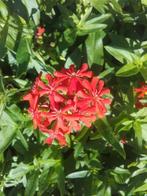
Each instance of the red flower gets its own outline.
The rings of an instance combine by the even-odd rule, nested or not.
[[[57,140],[61,146],[66,145],[66,140],[65,138],[66,134],[71,134],[72,132],[79,131],[84,126],[90,127],[97,117],[104,117],[107,110],[106,105],[111,103],[111,99],[103,97],[110,92],[108,88],[104,88],[104,82],[96,77],[91,78],[93,74],[91,71],[87,71],[88,67],[88,64],[83,64],[80,70],[76,71],[73,64],[69,69],[64,69],[60,72],[55,72],[53,76],[47,73],[43,82],[41,79],[41,75],[37,78],[31,92],[24,96],[24,100],[29,101],[30,106],[28,110],[33,120],[34,128],[38,128],[42,132],[48,135],[44,143],[51,144],[55,140]]]
[[[139,88],[135,88],[134,90],[138,95],[139,98],[144,98],[145,96],[146,94],[147,96],[147,85],[144,83],[141,84],[143,85]]]
[[[137,109],[140,109],[144,107],[147,107],[147,103],[143,103],[143,100],[145,100],[147,95],[147,85],[144,83],[140,84],[143,85],[139,88],[135,88],[134,90],[137,94],[137,97],[135,105]]]
[[[82,107],[86,109],[90,107],[94,108],[93,109],[93,113],[97,114],[97,116],[101,118],[104,117],[105,114],[107,110],[106,109],[105,105],[112,103],[110,102],[112,101],[108,98],[104,98],[103,96],[110,93],[110,90],[107,88],[102,88],[104,87],[104,83],[103,81],[98,79],[97,77],[93,77],[90,83],[88,80],[84,80],[83,83],[83,87],[84,85],[85,89],[78,92],[77,95],[77,96],[81,99],[78,104],[80,108],[81,107]]]
[[[45,28],[40,26],[41,27],[37,27],[36,34],[35,33],[36,38],[43,36],[43,35],[45,32]]]
[[[60,146],[66,146],[66,142],[64,134],[60,131],[58,131],[58,132],[51,129],[49,130],[48,131],[49,137],[46,138],[45,143],[49,145],[53,144],[52,143],[55,139],[59,142]]]
[[[123,136],[120,141],[122,144],[127,144],[128,142],[125,136]]]
[[[67,88],[59,85],[58,81],[56,80],[58,79],[53,78],[51,75],[47,74],[46,77],[48,83],[46,84],[40,80],[38,81],[38,85],[40,89],[40,96],[48,95],[49,100],[51,108],[52,107],[54,107],[56,102],[64,102],[65,98],[61,95],[64,94],[67,92]],[[60,90],[60,94],[59,92]]]
[[[40,80],[40,74],[36,79],[35,83],[30,93],[29,93],[23,97],[23,100],[29,101],[30,107],[32,111],[35,111],[38,103],[39,96],[40,96],[38,88],[38,83]]]
[[[65,85],[68,85],[68,92],[70,95],[74,93],[82,87],[82,82],[84,78],[91,78],[93,74],[92,71],[86,71],[88,70],[88,66],[87,64],[83,64],[81,68],[77,71],[75,70],[75,66],[72,64],[69,69],[62,68],[61,72],[56,71],[54,74],[59,80],[60,82],[64,82]]]

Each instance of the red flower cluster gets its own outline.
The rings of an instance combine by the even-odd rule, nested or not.
[[[65,135],[70,133],[75,132],[80,130],[82,126],[90,127],[97,117],[101,118],[105,116],[107,110],[106,105],[111,103],[110,98],[106,98],[106,94],[110,94],[110,90],[108,88],[104,88],[104,82],[97,77],[94,77],[92,71],[88,71],[88,64],[83,64],[80,70],[75,70],[74,64],[68,69],[63,68],[60,72],[56,71],[53,76],[47,73],[43,82],[41,79],[41,75],[38,76],[32,89],[31,92],[24,96],[24,100],[29,101],[30,106],[28,110],[32,117],[34,125],[34,128],[37,128],[44,133],[48,135],[47,140],[46,138],[45,143],[52,144],[53,140],[56,139],[62,147],[62,145],[66,145]]]
[[[137,94],[137,100],[135,104],[136,108],[139,109],[144,108],[142,107],[147,107],[147,103],[143,103],[143,100],[144,102],[147,97],[147,85],[144,83],[140,84],[143,85],[139,88],[135,88],[134,90]]]

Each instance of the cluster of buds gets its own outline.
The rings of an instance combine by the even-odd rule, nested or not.
[[[141,83],[141,87],[139,88],[135,88],[134,91],[135,91],[137,95],[137,99],[135,105],[137,109],[140,109],[144,107],[147,107],[147,85],[145,83]]]
[[[44,78],[40,75],[37,77],[32,89],[28,94],[24,96],[24,100],[29,101],[29,107],[28,111],[31,115],[35,129],[37,128],[47,136],[45,143],[50,144],[55,140],[62,146],[66,145],[66,135],[75,132],[80,131],[83,126],[91,127],[91,124],[98,118],[103,118],[106,114],[107,110],[106,106],[111,103],[111,99],[107,96],[110,92],[109,88],[104,88],[104,82],[94,75],[92,71],[88,71],[88,64],[83,64],[79,70],[76,70],[74,65],[71,65],[69,69],[64,68],[60,71],[55,71],[54,75],[48,74],[45,75]]]

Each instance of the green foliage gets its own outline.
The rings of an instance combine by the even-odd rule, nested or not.
[[[89,196],[93,195],[104,196],[118,195],[123,196],[143,196],[147,194],[147,123],[147,107],[139,110],[135,108],[135,104],[136,98],[133,89],[139,86],[141,82],[147,82],[147,0],[141,0],[35,0],[0,0],[0,195],[23,195],[27,196],[58,195],[76,196],[80,195]],[[68,67],[73,63],[79,68],[81,64],[87,62],[96,75],[104,79],[106,84],[111,90],[113,100],[105,119],[98,119],[89,129],[85,127],[78,133],[74,134],[68,138],[69,147],[61,148],[58,145],[48,146],[42,143],[42,136],[38,130],[34,130],[31,120],[26,111],[28,107],[26,103],[23,102],[22,97],[29,91],[37,75],[41,72],[45,72],[52,73],[56,70],[60,70],[63,66]],[[45,33],[39,37],[36,36],[37,26],[45,27]],[[126,140],[123,145],[123,137]]]

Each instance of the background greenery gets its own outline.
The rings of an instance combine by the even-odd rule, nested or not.
[[[140,82],[145,82],[147,78],[147,0],[29,0],[0,0],[0,195],[12,196],[17,195],[31,196],[36,195],[94,196],[108,196],[113,195],[130,196],[134,195],[143,196],[147,191],[147,107],[139,110],[134,107],[135,99],[134,88],[140,86]],[[42,71],[52,73],[56,70],[60,70],[65,65],[66,69],[72,62],[79,68],[83,62],[88,62],[90,68],[105,81],[106,85],[111,89],[113,100],[110,110],[105,119],[96,121],[91,129],[84,128],[79,134],[68,138],[69,147],[61,148],[57,145],[49,146],[43,144],[42,140],[42,136],[38,130],[33,130],[32,122],[26,111],[28,106],[22,100],[23,95],[30,90],[35,77]],[[45,33],[39,37],[35,36],[36,30],[39,25],[45,28]],[[125,142],[121,142],[122,138]]]

